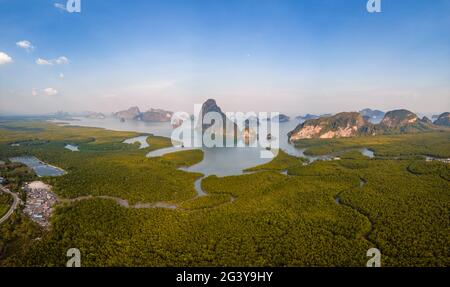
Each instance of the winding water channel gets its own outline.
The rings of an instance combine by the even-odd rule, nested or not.
[[[201,149],[204,154],[202,161],[192,166],[180,168],[182,171],[200,173],[205,176],[196,181],[194,186],[198,197],[208,195],[201,189],[201,182],[203,178],[211,175],[215,175],[220,177],[236,175],[241,175],[245,169],[271,162],[272,158],[262,158],[261,153],[264,149],[260,147],[209,148],[205,147],[193,148],[188,147],[174,146],[149,152],[146,157],[153,158],[176,152],[197,149]],[[114,118],[98,119],[76,118],[76,120],[66,121],[65,125],[105,128],[106,129],[118,131],[128,131],[151,134],[170,138],[173,128],[169,123],[148,123],[140,121],[129,121],[123,122]],[[317,156],[309,156],[304,154],[305,149],[301,149],[297,148],[288,141],[288,132],[294,129],[301,122],[297,120],[293,120],[288,122],[279,123],[279,141],[280,149],[293,156],[306,158],[310,163],[319,160],[330,160],[335,157],[331,155]],[[146,135],[125,140],[124,143],[132,144],[139,141],[141,150],[149,146]],[[363,155],[372,158],[375,154],[371,151],[365,148],[360,150]],[[287,171],[282,172],[287,175]]]

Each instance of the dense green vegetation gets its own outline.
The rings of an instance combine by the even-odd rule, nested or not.
[[[9,209],[12,203],[12,198],[9,194],[5,194],[0,191],[0,217],[2,217]]]
[[[177,209],[152,208],[148,209],[123,208],[111,199],[92,199],[59,206],[52,218],[52,229],[48,231],[39,230],[19,212],[6,224],[0,227],[0,264],[18,266],[64,266],[67,259],[65,255],[68,248],[78,247],[82,252],[82,266],[365,266],[367,249],[374,247],[381,249],[383,266],[449,266],[450,226],[450,174],[448,165],[440,162],[427,162],[419,156],[426,154],[444,157],[450,155],[449,133],[437,133],[397,136],[367,137],[357,139],[321,141],[307,141],[303,144],[313,152],[331,151],[340,153],[341,160],[316,162],[304,166],[304,161],[281,152],[272,162],[252,169],[255,173],[225,177],[210,176],[203,180],[202,187],[209,196],[197,198],[192,184],[202,175],[180,171],[177,167],[194,164],[203,158],[200,151],[186,151],[151,159],[144,156],[149,150],[169,144],[164,138],[149,137],[150,148],[139,150],[137,146],[121,144],[123,139],[137,135],[86,128],[66,128],[40,122],[13,122],[0,124],[0,161],[12,155],[31,154],[67,170],[69,174],[56,178],[45,178],[60,196],[71,197],[88,194],[117,196],[135,202],[169,201],[179,204]],[[375,151],[377,158],[371,159],[361,156],[356,150],[365,146]],[[66,140],[80,145],[80,152],[69,152],[62,147]],[[29,139],[40,144],[9,147],[8,143]],[[41,240],[29,240],[38,236]],[[289,175],[281,174],[286,169]]]
[[[4,178],[4,181],[3,185],[8,187],[8,189],[14,192],[20,193],[22,192],[21,188],[25,182],[29,182],[37,178],[34,172],[23,164],[17,163],[6,162],[4,165],[0,165],[0,176]]]
[[[170,146],[170,139],[160,137],[150,136],[148,140],[150,147],[143,149],[138,149],[138,144],[131,145],[122,143],[125,139],[135,137],[140,134],[125,132],[114,132],[95,128],[61,127],[54,124],[42,122],[26,122],[7,122],[8,129],[0,130],[0,157],[6,160],[10,157],[24,155],[34,155],[45,162],[62,168],[67,171],[67,175],[57,178],[44,178],[43,180],[52,185],[55,192],[61,197],[72,198],[88,195],[106,195],[126,199],[131,203],[142,202],[169,201],[183,201],[192,197],[196,194],[192,184],[201,175],[188,173],[178,170],[179,164],[190,164],[200,160],[202,156],[196,150],[189,153],[180,153],[167,158],[146,158],[145,154],[152,150]],[[80,152],[71,152],[63,147],[68,143],[78,144]],[[15,147],[10,146],[12,142],[21,144]]]
[[[350,149],[355,149],[366,148],[375,151],[376,156],[385,157],[408,157],[420,155],[421,156],[428,155],[443,158],[450,158],[450,149],[449,145],[450,139],[450,132],[429,132],[425,133],[408,134],[396,135],[390,135],[370,136],[322,140],[318,139],[302,140],[295,144],[301,148],[307,148],[304,154],[313,155],[322,155],[334,153]]]
[[[299,165],[299,163],[303,163],[308,161],[307,160],[302,158],[297,158],[289,155],[285,152],[281,150],[279,150],[277,157],[274,158],[271,162],[251,168],[244,170],[247,172],[266,171],[270,170],[275,171],[282,171],[286,170],[291,167]]]
[[[445,179],[449,181],[450,179],[450,172],[449,170],[450,168],[448,164],[442,164],[441,162],[437,161],[426,162],[422,161],[413,161],[408,167],[408,171],[414,174],[419,175],[438,175]]]
[[[203,159],[203,152],[200,150],[191,150],[189,151],[183,151],[171,153],[165,155],[161,157],[161,159],[170,162],[176,166],[179,167],[186,167],[191,166],[202,161]]]
[[[180,205],[180,209],[187,210],[196,210],[201,209],[214,208],[224,204],[230,203],[234,202],[235,198],[229,194],[210,194],[207,196],[201,197],[197,197],[190,200],[184,202]]]
[[[0,225],[0,266],[19,266],[23,265],[22,261],[26,256],[33,243],[34,243],[42,236],[43,232],[40,227],[25,215],[22,213],[16,211],[7,222]]]

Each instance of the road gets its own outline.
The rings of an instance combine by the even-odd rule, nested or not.
[[[7,213],[1,218],[0,219],[0,224],[1,224],[7,220],[9,219],[9,218],[13,213],[17,207],[20,201],[17,195],[17,194],[14,193],[10,191],[2,186],[0,186],[0,189],[1,191],[11,195],[13,198],[13,203]]]

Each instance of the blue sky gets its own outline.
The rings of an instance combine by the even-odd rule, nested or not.
[[[382,13],[369,14],[366,9],[367,0],[209,0],[157,1],[81,0],[82,13],[70,13],[54,6],[56,2],[65,5],[66,0],[0,0],[0,113],[46,113],[60,109],[70,111],[94,110],[109,112],[135,105],[145,110],[151,107],[191,111],[194,103],[200,103],[208,98],[215,98],[224,109],[230,111],[278,111],[291,114],[322,113],[357,110],[367,107],[383,109],[407,108],[417,112],[441,112],[450,110],[450,0],[382,0]]]

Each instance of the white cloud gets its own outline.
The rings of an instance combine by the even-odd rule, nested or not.
[[[58,59],[54,60],[55,63],[59,65],[63,64],[67,64],[69,63],[69,59],[67,57],[63,56],[59,57]]]
[[[0,51],[0,65],[7,64],[11,63],[12,62],[12,58],[8,55],[5,53]]]
[[[49,96],[53,96],[58,94],[58,91],[56,89],[52,88],[47,88],[43,90],[45,94],[45,95]]]
[[[67,57],[63,56],[62,56],[52,60],[48,60],[40,58],[39,57],[36,61],[36,64],[41,65],[60,65],[67,64],[69,63],[69,59]]]
[[[64,74],[62,73],[60,73],[59,76],[62,80],[64,78]]]
[[[54,7],[61,10],[66,11],[67,11],[66,6],[66,5],[59,3],[54,3]]]
[[[23,40],[16,43],[16,45],[20,48],[24,49],[28,52],[32,51],[34,48],[35,47],[31,44],[32,43],[26,40]]]
[[[36,61],[36,64],[41,65],[52,65],[54,64],[50,61],[40,58],[39,57]]]
[[[42,96],[54,96],[58,94],[59,93],[58,90],[57,90],[53,88],[46,88],[41,90],[39,89],[33,88],[31,93],[33,97]]]

